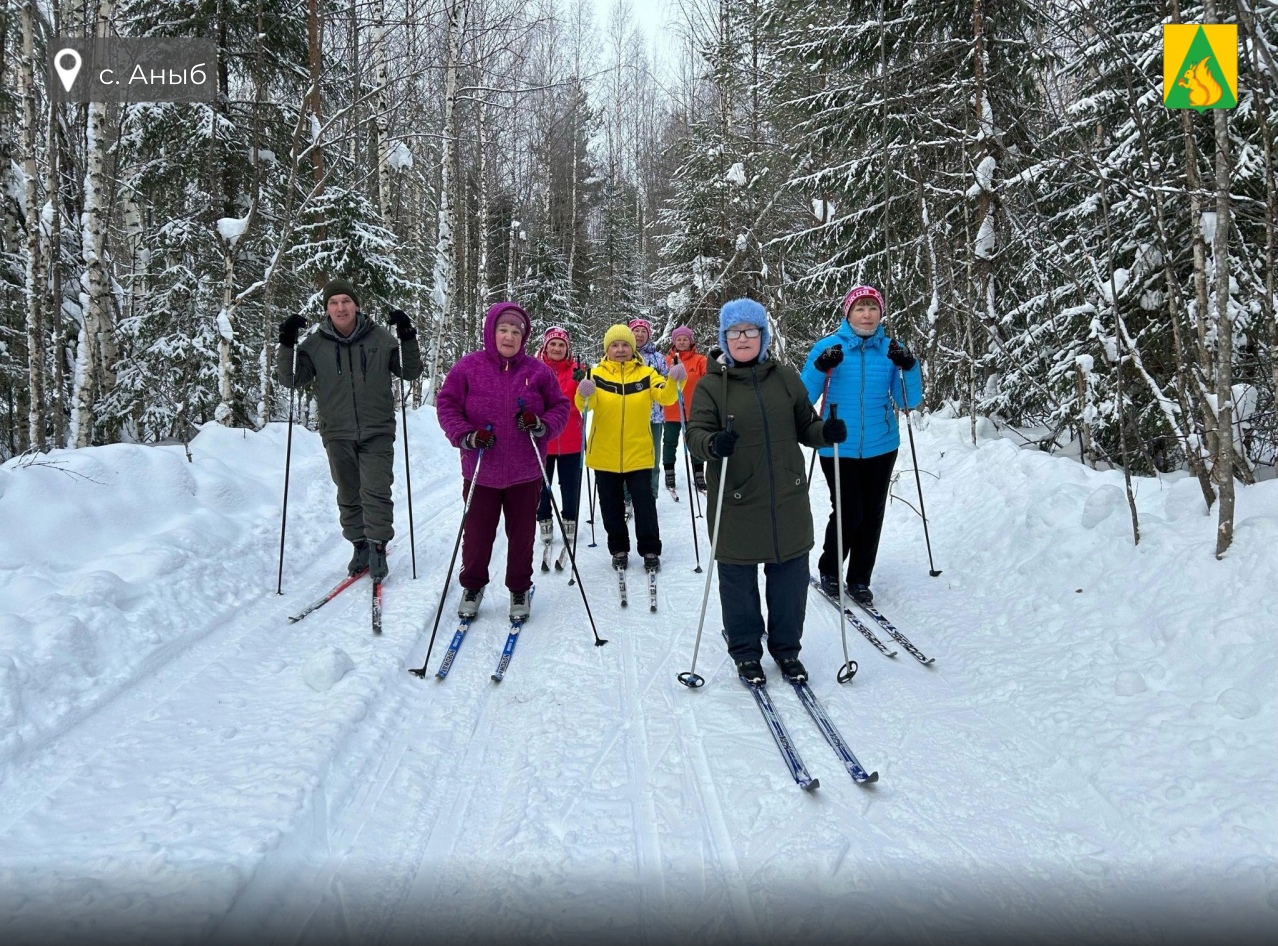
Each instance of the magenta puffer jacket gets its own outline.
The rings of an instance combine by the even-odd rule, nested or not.
[[[541,469],[528,433],[517,428],[517,417],[521,410],[528,410],[540,417],[547,430],[535,443],[544,462],[547,443],[563,430],[571,407],[550,367],[524,351],[532,325],[524,309],[511,302],[498,302],[486,312],[483,349],[462,357],[449,373],[436,398],[437,419],[447,439],[458,448],[467,434],[490,425],[497,439],[495,445],[484,452],[477,483],[484,486],[502,488],[541,479]],[[496,320],[504,311],[519,315],[525,325],[520,351],[509,359],[498,354],[495,338]],[[461,448],[462,474],[467,481],[473,478],[478,451]]]

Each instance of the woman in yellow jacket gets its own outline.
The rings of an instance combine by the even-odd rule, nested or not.
[[[624,490],[628,484],[633,501],[637,549],[647,570],[659,571],[661,546],[655,497],[650,486],[656,459],[651,430],[651,414],[654,403],[663,407],[674,404],[678,395],[677,383],[686,379],[686,372],[679,364],[665,377],[636,357],[635,334],[625,325],[612,325],[605,334],[603,344],[605,356],[578,385],[575,400],[579,410],[589,410],[594,414],[587,440],[585,463],[594,471],[600,506],[614,568],[625,569],[631,544],[624,511]]]

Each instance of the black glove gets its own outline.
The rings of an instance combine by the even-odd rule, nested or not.
[[[533,432],[534,436],[539,436],[546,431],[544,425],[536,414],[529,410],[521,409],[516,413],[517,426],[520,431],[528,432],[529,431]]]
[[[463,437],[462,446],[468,449],[488,449],[495,445],[497,439],[495,434],[490,430],[475,430]]]
[[[713,346],[707,354],[707,359],[710,361],[718,361],[723,354],[723,350],[717,346]]]
[[[588,370],[580,366],[578,366],[573,372],[572,377],[574,382],[580,382],[586,378],[588,374]]]
[[[844,421],[836,418],[825,421],[822,428],[822,434],[823,438],[827,444],[837,444],[845,442],[847,437],[847,429]]]
[[[814,360],[814,367],[822,373],[827,372],[840,364],[843,360],[844,354],[841,344],[835,344],[824,351]]]
[[[710,451],[714,457],[722,459],[733,455],[739,435],[735,430],[721,430],[713,435],[710,444]]]
[[[295,347],[300,331],[308,324],[303,316],[295,314],[285,319],[279,326],[279,345],[287,347]]]
[[[399,340],[407,340],[416,338],[417,333],[408,316],[405,312],[399,309],[391,309],[387,317],[388,323],[395,328]]]
[[[890,341],[887,353],[887,357],[898,367],[905,372],[916,366],[917,360],[910,350],[894,339]]]

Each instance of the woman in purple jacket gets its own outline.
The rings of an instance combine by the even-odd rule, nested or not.
[[[499,302],[490,307],[485,317],[484,349],[462,357],[449,373],[437,397],[437,419],[450,442],[461,449],[464,496],[470,490],[480,452],[483,457],[463,533],[461,583],[463,593],[458,617],[475,617],[489,577],[489,565],[499,517],[504,513],[507,542],[506,584],[511,593],[510,620],[528,618],[538,503],[543,485],[537,450],[544,462],[547,442],[557,436],[567,422],[570,406],[550,368],[524,351],[532,325],[526,311],[512,302]]]

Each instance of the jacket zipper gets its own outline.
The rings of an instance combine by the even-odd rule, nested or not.
[[[771,452],[770,435],[766,411],[766,406],[762,397],[756,372],[756,368],[752,365],[751,372],[753,386],[759,405],[763,426],[765,453],[767,463],[770,500],[769,506],[772,524],[772,532],[775,560],[779,564],[782,560],[780,555],[778,523],[776,516],[776,499],[775,478],[773,474],[773,461]]]
[[[861,361],[860,382],[860,403],[859,429],[860,427],[858,457],[864,457],[865,419],[865,340],[861,339],[859,348]]]
[[[360,347],[361,355],[361,365],[362,379],[366,384],[367,380],[367,363],[364,345],[361,343]]]
[[[358,404],[353,364],[353,354],[347,345],[349,373],[351,380],[352,401],[356,435],[356,440],[361,440],[360,426],[358,414]],[[339,353],[339,371],[340,369],[340,351]]]
[[[624,451],[625,447],[624,432],[624,427],[626,412],[626,404],[625,400],[626,392],[624,376],[626,363],[620,363],[621,392],[621,400],[620,400],[621,412],[619,454],[619,472],[624,476],[625,472]]]

